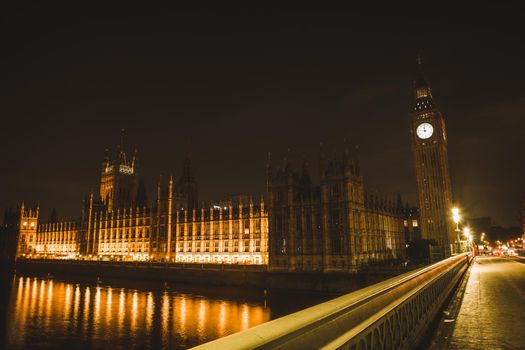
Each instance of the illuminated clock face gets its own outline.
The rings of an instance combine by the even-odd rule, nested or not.
[[[426,139],[430,138],[433,134],[434,129],[432,125],[429,123],[422,123],[416,128],[416,132],[417,136],[421,139]]]

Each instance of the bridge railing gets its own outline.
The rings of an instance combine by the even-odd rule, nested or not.
[[[409,349],[417,346],[428,329],[430,324],[468,267],[470,257],[466,254],[461,254],[419,269],[387,280],[320,304],[240,332],[200,345],[194,349],[357,349]]]

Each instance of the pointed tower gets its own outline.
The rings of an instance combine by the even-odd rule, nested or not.
[[[24,201],[22,202],[19,211],[19,228],[17,248],[17,256],[24,256],[33,253],[35,250],[36,238],[39,215],[39,207],[37,206],[36,210],[29,208],[25,207]]]
[[[273,174],[273,170],[271,160],[271,154],[269,151],[267,156],[266,171],[266,189],[267,193],[268,193],[271,187]]]
[[[414,86],[414,103],[411,110],[410,119],[410,135],[415,167],[419,204],[421,216],[421,232],[422,238],[432,240],[442,248],[445,257],[451,254],[455,240],[449,216],[452,205],[452,197],[449,172],[447,143],[445,121],[433,98],[431,88],[424,76],[420,56],[417,60],[418,71]]]
[[[129,160],[124,149],[124,136],[122,133],[120,143],[117,147],[117,151],[114,159],[112,160],[109,155],[109,151],[106,148],[106,153],[102,163],[100,190],[100,199],[110,212],[119,208],[128,208],[136,205],[137,190],[138,182],[138,169],[137,150]]]
[[[193,173],[191,160],[189,156],[186,156],[184,160],[183,166],[183,170],[182,175],[179,181],[179,189],[184,196],[186,197],[187,201],[187,209],[191,210],[197,208],[198,204],[197,185]]]
[[[300,183],[301,191],[304,195],[308,194],[311,189],[312,184],[309,169],[309,165],[306,159],[303,159],[301,175],[300,179]]]

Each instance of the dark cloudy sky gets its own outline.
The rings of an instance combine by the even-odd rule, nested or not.
[[[151,192],[160,174],[180,174],[183,156],[188,152],[192,155],[201,200],[216,200],[234,193],[262,194],[265,189],[265,164],[268,151],[279,164],[289,148],[297,167],[304,156],[310,160],[312,172],[316,174],[319,142],[323,142],[330,153],[345,140],[358,145],[367,188],[394,197],[398,191],[410,202],[416,204],[416,190],[408,132],[408,112],[411,104],[416,52],[420,52],[437,101],[447,120],[451,174],[455,199],[469,216],[491,216],[497,225],[518,225],[520,199],[525,192],[524,136],[525,117],[523,12],[499,7],[432,8],[423,6],[406,9],[337,9],[225,8],[171,9],[146,5],[134,8],[114,5],[95,7],[42,2],[36,5],[19,4],[1,11],[1,137],[0,208],[16,205],[21,199],[33,204],[40,203],[46,216],[54,206],[62,216],[78,216],[83,194],[97,187],[104,148],[114,148],[119,142],[119,129],[126,128],[128,147],[138,147],[142,173]]]

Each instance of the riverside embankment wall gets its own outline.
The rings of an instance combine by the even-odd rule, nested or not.
[[[97,278],[104,280],[110,278],[133,280],[226,286],[253,287],[268,289],[298,290],[303,291],[337,293],[347,293],[407,271],[406,269],[396,268],[356,273],[285,272],[267,271],[266,267],[260,266],[176,264],[143,264],[123,263],[69,261],[65,262],[34,260],[18,260],[15,266],[16,272],[63,276],[79,276]]]

